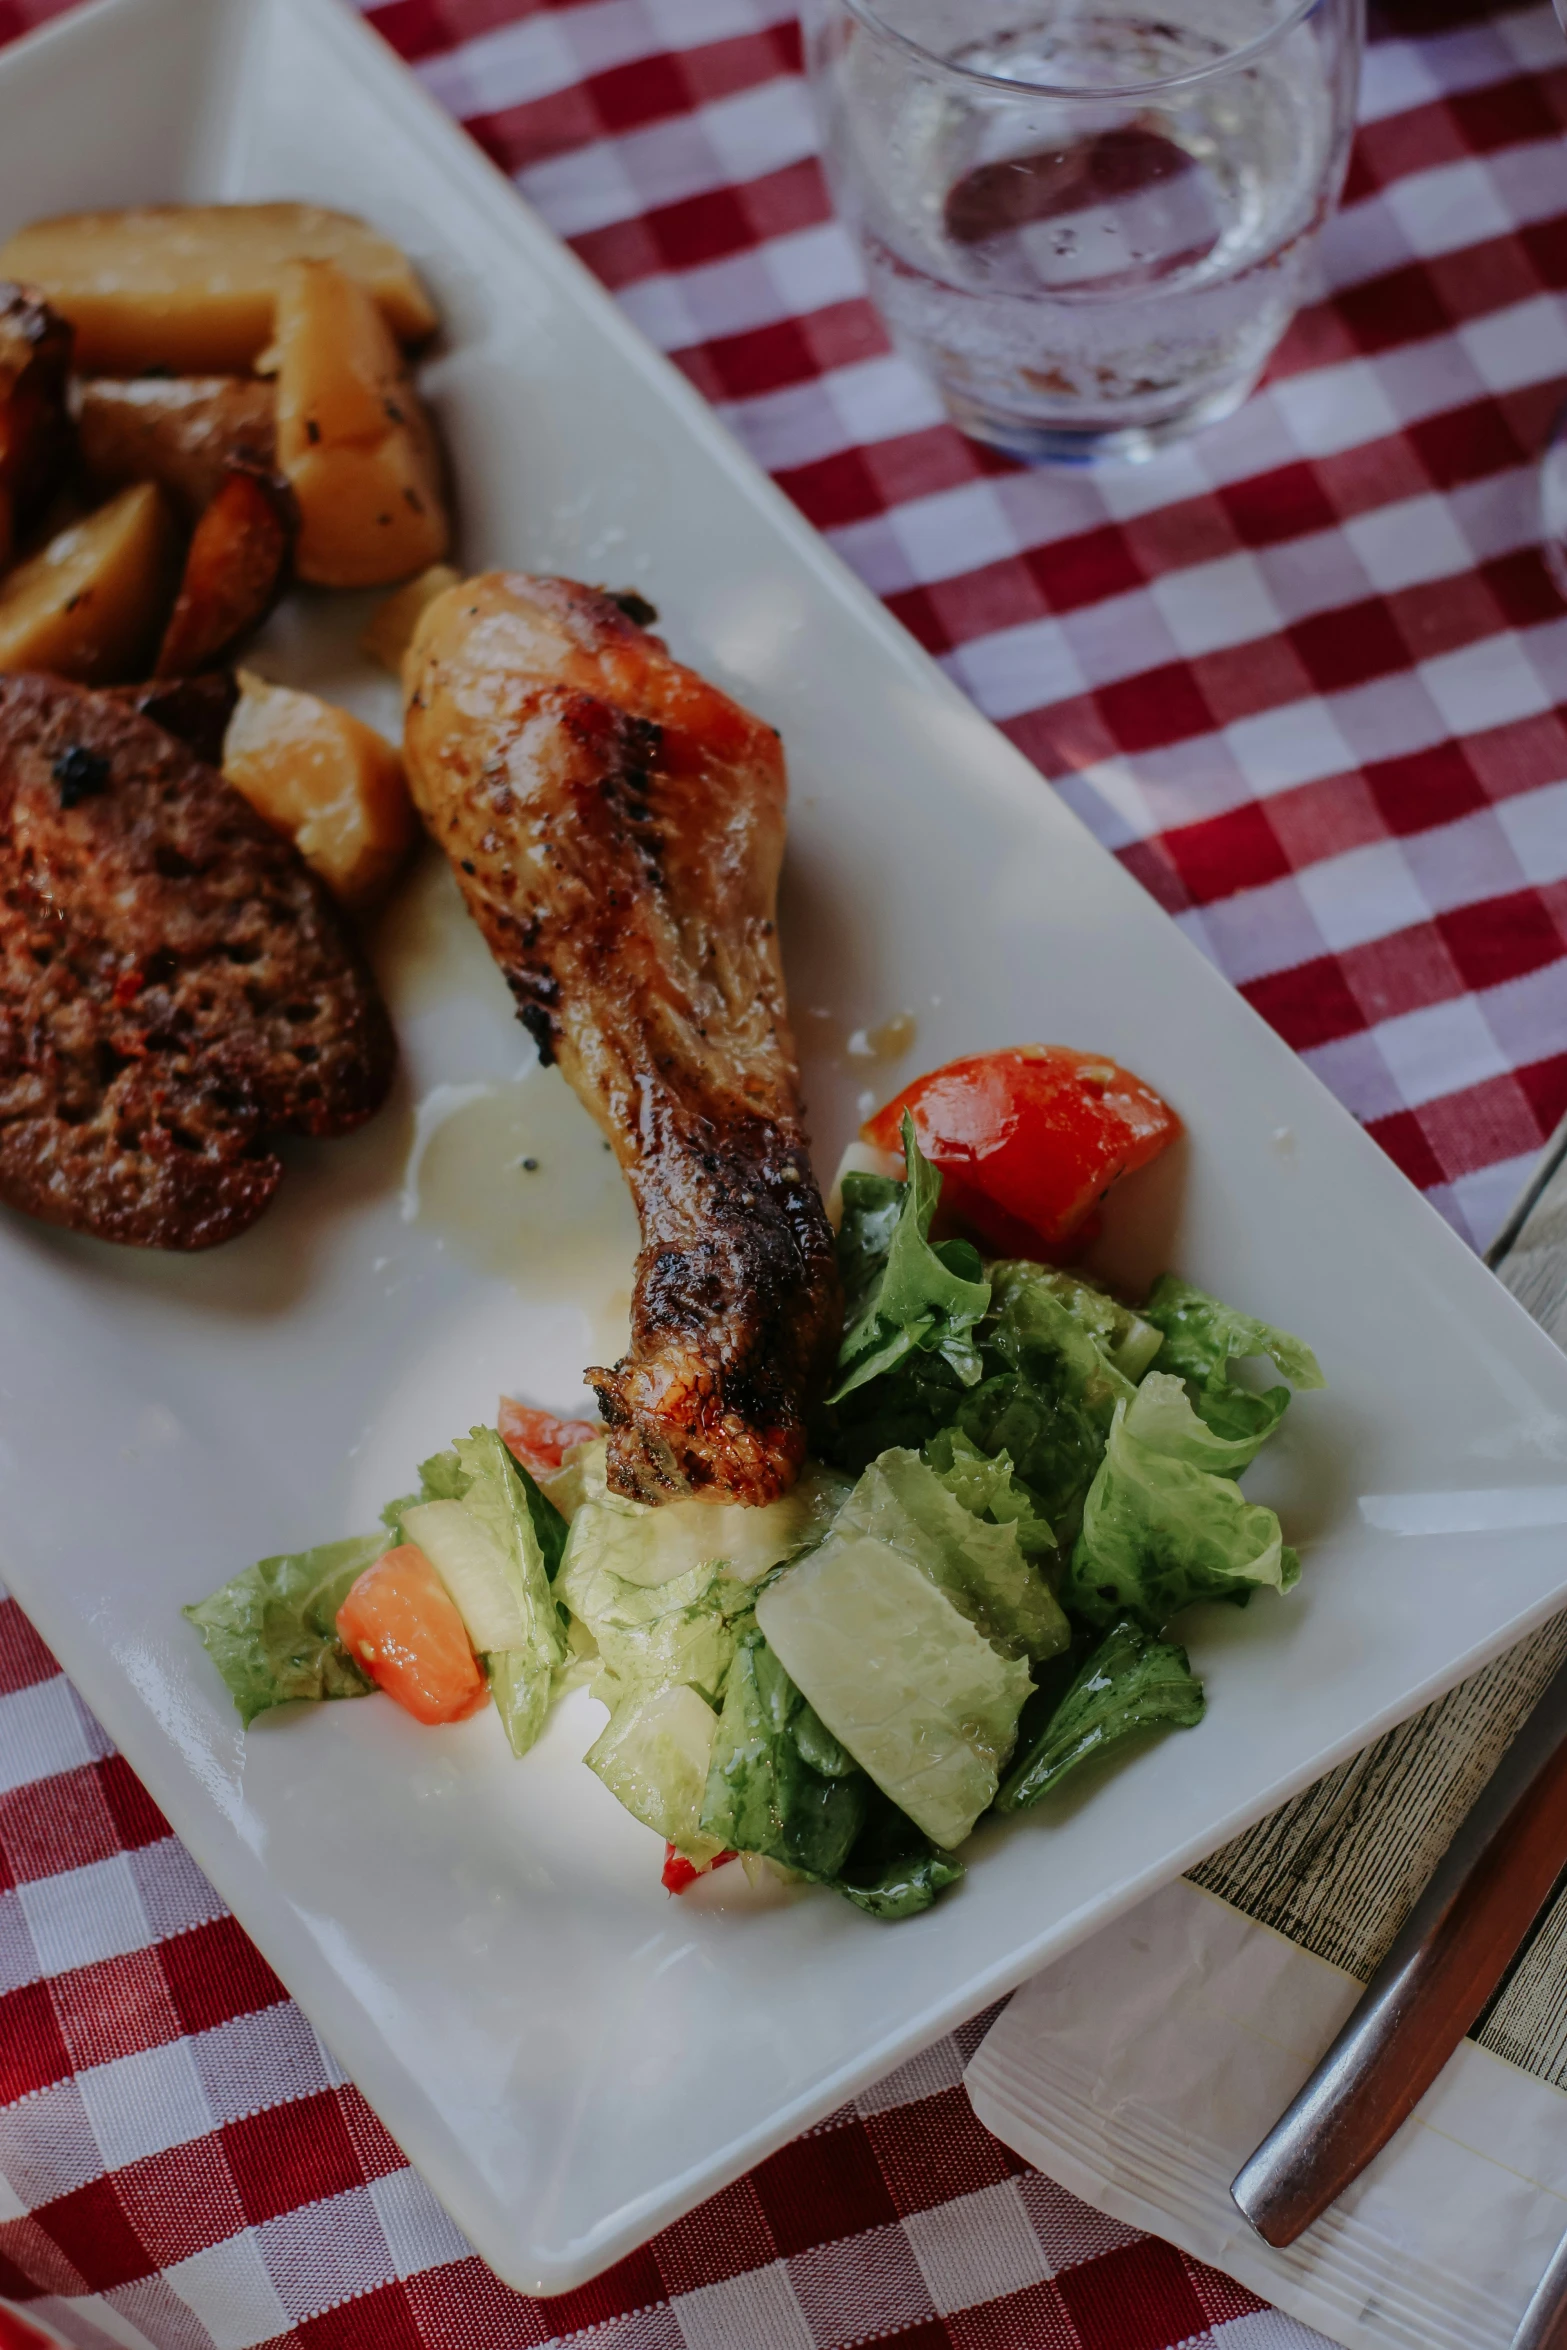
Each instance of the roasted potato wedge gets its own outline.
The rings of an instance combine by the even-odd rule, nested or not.
[[[0,253],[0,273],[35,283],[77,331],[77,366],[89,373],[130,375],[155,365],[186,375],[247,372],[272,338],[274,299],[281,269],[301,257],[332,261],[379,302],[395,335],[412,345],[429,337],[437,316],[411,265],[397,247],[353,217],[303,203],[163,207],[71,215],[41,222],[19,232]]]
[[[231,467],[197,525],[190,544],[176,602],[156,660],[155,673],[160,678],[192,675],[221,665],[271,612],[288,581],[298,524],[297,503],[283,478],[257,467],[241,464]]]
[[[88,379],[77,388],[77,440],[83,467],[95,486],[109,491],[143,479],[158,482],[188,522],[194,523],[216,496],[231,466],[245,462],[272,470],[276,456],[275,391],[272,384],[252,377],[200,377],[177,379]]]
[[[384,318],[364,290],[330,262],[293,262],[281,272],[276,315],[278,462],[299,500],[301,523],[297,562],[300,578],[329,587],[363,587],[401,580],[443,558],[450,540],[435,433]]]
[[[71,451],[71,425],[67,405],[67,383],[72,357],[72,333],[66,322],[52,311],[37,290],[24,284],[0,282],[0,569],[9,559],[16,539],[43,513],[64,478]]]
[[[108,683],[144,675],[169,609],[177,573],[178,531],[162,492],[152,483],[129,487],[102,509],[61,531],[0,581],[0,671],[46,671],[87,684]]]
[[[223,774],[274,827],[288,836],[338,900],[356,909],[367,905],[384,890],[408,851],[418,826],[398,753],[375,731],[338,706],[240,671],[240,699],[228,726],[223,759]]]
[[[360,640],[362,650],[400,680],[403,658],[424,610],[443,593],[460,582],[461,574],[449,564],[437,563],[403,585],[377,607]]]

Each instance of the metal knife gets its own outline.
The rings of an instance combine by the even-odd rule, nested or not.
[[[1329,2206],[1391,2139],[1477,2020],[1567,1865],[1567,1670],[1561,1666],[1457,1830],[1430,1881],[1340,2034],[1286,2112],[1239,2172],[1230,2190],[1239,2209],[1271,2246],[1287,2247]],[[1537,2331],[1518,2337],[1519,2350],[1567,2350],[1567,2334]],[[1543,2285],[1531,2308],[1546,2315]],[[1567,2271],[1567,2246],[1552,2265]]]

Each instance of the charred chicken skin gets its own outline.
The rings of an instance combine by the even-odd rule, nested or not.
[[[774,916],[785,829],[785,760],[774,732],[674,659],[609,596],[568,581],[497,572],[448,590],[425,611],[404,662],[409,783],[546,1061],[555,1060],[616,1151],[642,1221],[629,1355],[586,1374],[608,1421],[611,1487],[646,1502],[690,1496],[764,1504],[791,1486],[806,1452],[806,1421],[833,1363],[842,1313],[831,1235],[807,1155]]]

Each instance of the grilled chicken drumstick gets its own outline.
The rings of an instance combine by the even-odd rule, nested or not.
[[[790,1487],[805,1455],[806,1417],[830,1371],[842,1317],[832,1240],[807,1156],[774,918],[785,825],[785,761],[775,733],[675,660],[607,595],[565,580],[492,573],[445,592],[424,613],[404,664],[409,781],[546,1061],[555,1060],[609,1138],[632,1189],[642,1225],[629,1354],[614,1368],[588,1371],[609,1425],[610,1482],[615,1491],[651,1502],[684,1495],[762,1504]]]

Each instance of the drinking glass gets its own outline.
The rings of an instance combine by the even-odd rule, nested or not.
[[[928,372],[961,429],[1024,459],[1136,458],[1231,413],[1251,390],[1301,299],[1313,244],[1341,188],[1354,121],[1365,0],[950,0],[804,0],[808,56],[833,196],[862,245],[874,297],[898,343]]]

